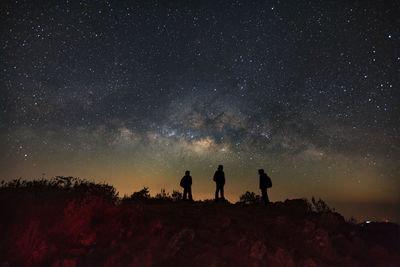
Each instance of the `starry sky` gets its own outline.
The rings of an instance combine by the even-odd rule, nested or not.
[[[114,184],[121,196],[148,186],[154,195],[164,187],[168,192],[179,188],[179,182],[185,170],[190,170],[193,178],[193,194],[195,199],[212,199],[215,187],[211,177],[219,164],[224,164],[227,181],[225,188],[227,198],[235,203],[246,190],[259,193],[257,169],[264,168],[274,182],[269,194],[272,201],[315,196],[319,197],[348,216],[359,218],[400,220],[396,215],[400,205],[399,78],[400,48],[400,5],[394,1],[24,1],[5,1],[0,4],[1,32],[0,97],[0,179],[52,177],[56,175],[81,177]]]

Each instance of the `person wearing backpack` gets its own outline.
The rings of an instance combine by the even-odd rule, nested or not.
[[[258,171],[260,180],[259,187],[261,190],[262,198],[265,204],[266,204],[270,203],[267,192],[267,188],[273,187],[272,186],[272,182],[269,176],[265,173],[263,169],[259,169]]]
[[[186,170],[188,171],[185,171],[185,177],[184,175],[180,182],[180,186],[184,188],[183,199],[184,200],[186,200],[188,194],[189,200],[192,200],[192,193],[191,189],[192,183],[192,178],[190,175],[190,171]]]

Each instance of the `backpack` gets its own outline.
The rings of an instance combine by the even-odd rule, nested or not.
[[[266,175],[266,179],[265,180],[266,184],[266,188],[271,188],[272,186],[272,182],[269,176]]]

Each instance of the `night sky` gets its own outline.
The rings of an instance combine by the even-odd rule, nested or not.
[[[281,201],[287,198],[319,197],[346,215],[358,218],[400,220],[395,211],[400,209],[400,121],[399,116],[400,90],[400,4],[396,1],[1,1],[0,108],[0,179],[7,180],[22,177],[26,179],[69,175],[111,183],[123,196],[148,186],[153,194],[166,190],[179,189],[179,182],[185,170],[190,170],[193,178],[193,198],[198,199],[213,198],[215,187],[212,177],[218,165],[223,163],[227,180],[225,188],[227,198],[235,203],[246,190],[259,193],[257,169],[264,168],[272,179],[273,187],[269,191],[271,201]]]

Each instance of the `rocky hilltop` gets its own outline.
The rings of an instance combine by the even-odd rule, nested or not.
[[[303,199],[288,200],[264,205],[256,202],[216,203],[211,201],[191,202],[179,200],[179,197],[160,194],[151,198],[145,189],[120,199],[112,186],[60,177],[50,181],[45,180],[29,182],[17,180],[10,183],[3,183],[0,192],[0,208],[3,215],[0,220],[1,244],[0,266],[7,266],[400,266],[399,253],[400,249],[399,226],[391,223],[380,223],[358,224],[345,221],[341,215],[326,208],[322,209]]]

